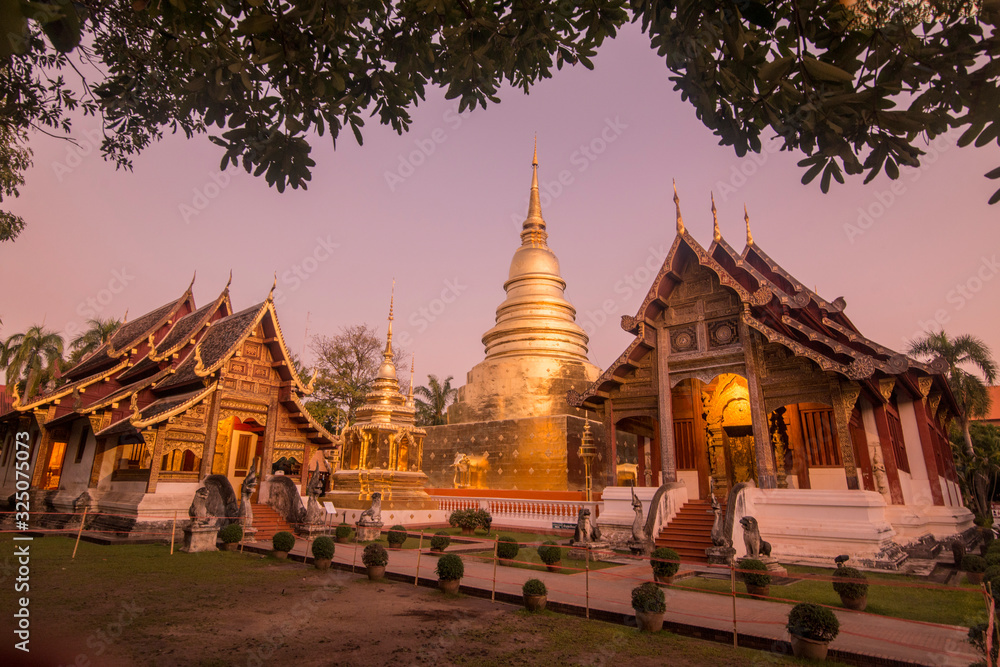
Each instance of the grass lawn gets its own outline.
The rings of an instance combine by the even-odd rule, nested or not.
[[[867,612],[900,618],[968,627],[986,619],[986,609],[978,586],[964,585],[949,590],[941,590],[912,587],[879,586],[879,582],[889,583],[928,584],[926,579],[905,575],[865,572],[869,582]],[[770,597],[823,604],[838,607],[842,605],[840,599],[829,581],[801,580],[785,586],[770,585]],[[729,593],[730,581],[697,577],[678,582],[678,586]],[[787,566],[789,574],[808,574],[831,577],[833,570],[813,567]],[[737,575],[737,593],[745,595],[746,588]]]
[[[519,562],[514,562],[509,565],[500,565],[506,567],[514,567],[538,571],[547,571],[547,566],[540,560],[536,547],[526,547],[522,546],[514,560]],[[564,558],[558,565],[563,569],[556,571],[560,574],[583,574],[586,568],[586,562]],[[619,566],[619,564],[599,561],[591,561],[589,570],[593,571],[606,569]],[[495,553],[491,550],[471,553],[467,556],[492,562]]]
[[[477,530],[474,536],[465,536],[461,534],[461,529],[449,527],[445,528],[437,527],[424,529],[424,537],[423,541],[424,549],[430,549],[430,540],[438,531],[443,531],[454,538],[466,540],[468,544],[461,544],[453,539],[452,546],[473,546],[478,543],[487,546],[492,550],[492,545],[498,535],[509,536],[517,540],[519,544],[540,544],[548,539],[559,543],[568,541],[568,537],[537,533],[506,531],[487,533],[481,530]],[[420,542],[419,530],[409,530],[407,539],[401,548],[407,549],[417,549]],[[386,535],[384,533],[378,542],[387,545]],[[528,547],[522,546],[522,552],[527,548],[534,550],[534,547]]]

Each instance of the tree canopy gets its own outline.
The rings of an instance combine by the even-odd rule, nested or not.
[[[674,0],[594,0],[590,2],[433,0],[338,2],[334,0],[134,0],[129,3],[57,0],[0,0],[0,88],[4,144],[17,146],[28,128],[67,133],[69,112],[79,107],[104,119],[103,155],[122,166],[166,131],[208,134],[223,150],[222,167],[237,163],[278,189],[306,187],[311,176],[310,140],[329,134],[335,143],[346,127],[361,144],[366,117],[374,117],[402,134],[429,86],[440,87],[465,110],[498,102],[503,85],[526,91],[568,63],[590,68],[598,48],[629,22],[638,23],[665,64],[681,97],[693,105],[700,120],[739,155],[762,150],[762,141],[777,139],[782,149],[805,153],[803,183],[818,179],[823,192],[846,175],[899,177],[899,165],[919,166],[923,143],[954,128],[962,130],[958,145],[1000,143],[998,72],[1000,0]],[[986,176],[1000,179],[1000,167]]]

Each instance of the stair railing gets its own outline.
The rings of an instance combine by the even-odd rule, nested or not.
[[[679,510],[688,501],[688,491],[684,481],[678,482],[668,482],[658,488],[651,500],[644,528],[646,539],[653,540],[676,515]]]

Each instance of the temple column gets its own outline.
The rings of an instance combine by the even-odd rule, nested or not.
[[[855,383],[844,383],[834,382],[831,386],[831,403],[833,407],[836,435],[839,445],[847,483],[848,489],[857,490],[862,488],[859,481],[849,426],[850,415],[860,394],[860,387]]]
[[[660,455],[664,483],[677,482],[677,477],[672,406],[672,393],[669,370],[669,331],[665,328],[656,329],[657,380],[658,420],[660,425],[658,446],[660,450]]]
[[[220,409],[220,392],[217,390],[212,392],[206,422],[206,432],[200,471],[199,476],[200,481],[204,481],[211,474],[216,451],[216,446],[218,435],[218,424]]]
[[[41,436],[39,450],[35,460],[35,465],[32,476],[31,486],[37,489],[41,488],[45,470],[47,467],[53,450],[53,446],[56,439],[53,431],[40,425]]]
[[[921,398],[912,402],[922,455],[926,468],[933,505],[945,505],[944,501],[935,449],[935,441],[931,434],[926,411],[925,398]]]
[[[150,465],[150,473],[147,485],[147,493],[155,493],[162,464],[162,454],[164,446],[166,426],[164,425],[156,429],[152,451]]]
[[[654,432],[654,436],[652,440],[647,438],[648,445],[651,449],[651,468],[653,484],[656,488],[663,484],[661,456],[660,448],[655,444],[659,442],[659,422],[653,419]]]
[[[644,436],[637,436],[637,458],[636,487],[642,487],[647,486],[645,482],[645,475],[646,467],[645,463],[646,451],[650,444]]]
[[[764,404],[763,392],[760,383],[760,375],[763,370],[759,342],[755,335],[741,318],[739,323],[740,337],[743,342],[754,444],[754,450],[757,469],[757,483],[759,488],[777,488],[777,481],[773,451]]]
[[[609,455],[607,479],[607,486],[617,486],[617,448],[616,431],[613,406],[613,401],[609,398],[605,403],[604,410],[604,420],[605,432],[608,439],[607,448]]]
[[[263,436],[263,447],[260,477],[262,480],[264,475],[270,474],[276,437],[279,407],[276,401],[270,401],[267,412],[265,428]]]
[[[903,443],[907,453],[911,477],[910,484],[914,497],[905,499],[908,504],[928,505],[934,503],[934,486],[940,488],[935,474],[932,478],[930,465],[925,459],[916,408],[921,399],[911,400],[902,392],[898,392],[896,405],[903,434]]]
[[[883,404],[876,404],[873,409],[879,441],[879,450],[881,454],[887,480],[892,504],[904,504],[899,475],[894,454],[892,450],[890,434],[886,412]]]

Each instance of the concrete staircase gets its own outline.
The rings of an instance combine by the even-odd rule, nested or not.
[[[265,541],[270,542],[275,534],[281,531],[286,531],[294,533],[292,527],[272,508],[268,505],[264,504],[252,503],[252,507],[254,518],[253,525],[257,530],[255,541]]]
[[[677,551],[683,562],[706,563],[707,559],[705,550],[712,546],[711,531],[714,521],[714,516],[709,500],[690,500],[681,507],[676,515],[655,540],[655,545],[668,547]]]

